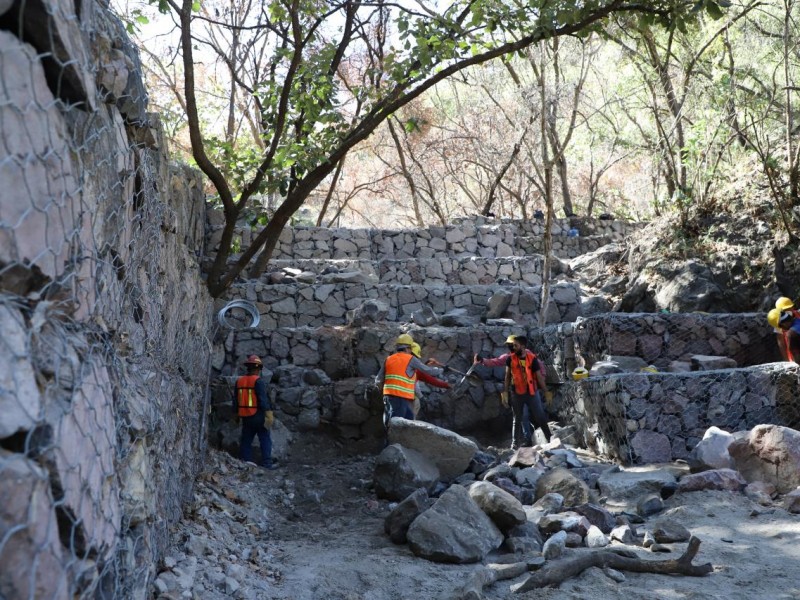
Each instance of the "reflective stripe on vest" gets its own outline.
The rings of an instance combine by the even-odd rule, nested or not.
[[[537,386],[535,376],[532,370],[532,364],[537,355],[526,349],[524,368],[519,357],[515,352],[511,356],[511,364],[512,378],[516,394],[535,394]]]
[[[256,381],[261,377],[258,375],[246,375],[238,378],[236,384],[236,388],[238,412],[238,417],[249,417],[255,415],[258,409],[258,405],[255,387]]]
[[[383,390],[383,394],[403,398],[413,402],[415,394],[416,371],[409,379],[407,372],[408,365],[413,357],[411,354],[399,352],[387,357],[385,364],[385,373]]]

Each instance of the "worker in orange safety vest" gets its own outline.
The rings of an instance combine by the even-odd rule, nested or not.
[[[540,391],[549,395],[540,362],[534,353],[527,349],[527,337],[520,335],[509,337],[511,352],[505,355],[506,375],[506,389],[511,391],[511,405],[513,414],[512,431],[512,448],[532,445],[532,430],[529,434],[523,425],[529,414],[535,426],[541,428],[548,443],[552,437],[547,421],[547,415],[542,402]],[[476,355],[474,363],[486,366],[499,366],[496,359],[482,359]]]
[[[493,368],[500,367],[506,367],[506,375],[509,376],[509,370],[507,366],[508,360],[514,352],[514,344],[516,335],[509,335],[505,342],[508,352],[494,358],[485,358],[481,359],[479,355],[475,355],[481,365],[487,367]],[[523,404],[522,432],[524,440],[523,445],[531,446],[534,425],[531,422],[531,413],[527,404]],[[536,394],[539,396],[539,401],[542,401],[542,393],[548,408],[551,407],[553,399],[552,392],[547,389],[546,385],[538,385]],[[507,409],[509,405],[509,395],[510,383],[507,382],[505,386],[506,391],[501,395],[501,402]],[[537,356],[538,370],[541,374],[542,382],[547,374],[546,367],[543,360]],[[540,380],[537,374],[537,382]]]
[[[395,342],[395,352],[386,359],[375,379],[376,384],[383,387],[383,392],[385,408],[385,424],[388,428],[388,421],[393,417],[399,417],[411,420],[415,418],[413,408],[415,397],[415,385],[418,378],[425,383],[444,389],[450,389],[450,384],[435,377],[435,372],[432,367],[428,366],[413,354],[412,350],[415,343],[412,337],[408,334],[401,334]]]
[[[274,417],[267,389],[267,382],[261,375],[263,364],[261,358],[255,355],[251,355],[246,358],[244,365],[247,373],[237,379],[233,398],[235,414],[241,421],[240,454],[240,459],[247,462],[252,462],[252,445],[254,438],[258,437],[262,457],[261,466],[271,470],[277,468],[272,459],[272,443],[270,430],[274,421]]]

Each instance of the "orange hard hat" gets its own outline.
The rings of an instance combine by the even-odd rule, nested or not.
[[[256,355],[249,355],[244,362],[245,365],[263,366],[263,362],[262,362],[261,358]]]

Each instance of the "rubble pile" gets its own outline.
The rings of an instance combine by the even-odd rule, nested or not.
[[[535,574],[544,574],[595,552],[628,553],[639,561],[669,561],[690,550],[692,535],[702,540],[698,560],[712,560],[714,579],[687,577],[669,581],[687,597],[702,597],[710,588],[724,590],[726,571],[752,569],[731,583],[744,595],[758,593],[764,586],[750,571],[764,569],[776,559],[753,548],[753,537],[769,529],[778,532],[764,543],[781,544],[781,536],[800,533],[800,492],[796,475],[800,470],[800,432],[767,424],[731,435],[710,430],[690,461],[623,468],[555,438],[551,443],[510,451],[482,445],[432,424],[392,419],[387,447],[378,455],[346,457],[347,449],[316,438],[303,440],[278,471],[269,471],[213,450],[185,518],[173,533],[174,544],[164,557],[152,590],[154,598],[265,598],[307,600],[318,598],[512,598]],[[594,598],[612,598],[626,590],[634,594],[665,585],[657,576],[593,568],[564,581],[556,597],[581,598],[590,580]],[[754,524],[755,534],[729,520],[726,511]],[[795,582],[776,580],[787,597],[800,591]],[[567,437],[569,430],[555,428],[556,436]],[[474,580],[485,581],[476,597]]]

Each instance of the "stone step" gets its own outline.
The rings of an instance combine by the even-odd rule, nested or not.
[[[479,324],[471,327],[421,327],[384,323],[366,327],[325,326],[317,327],[270,327],[262,321],[256,330],[229,332],[214,359],[212,366],[222,375],[233,374],[246,357],[252,354],[261,356],[267,369],[273,371],[281,367],[292,366],[304,369],[319,369],[333,380],[354,377],[375,377],[380,367],[380,361],[393,352],[395,339],[402,333],[410,333],[420,345],[424,358],[434,358],[462,372],[468,369],[475,353],[485,356],[498,356],[506,352],[504,341],[510,335],[528,335],[534,342],[531,349],[543,355],[546,365],[555,353],[551,347],[544,347],[544,337],[536,337],[537,332],[547,331],[551,333],[547,343],[554,346],[560,343],[559,326],[552,326],[543,329],[512,326]]]
[[[464,219],[446,227],[436,226],[413,230],[333,229],[310,227],[285,228],[271,256],[275,259],[348,259],[379,260],[385,258],[432,258],[438,255],[457,257],[461,256],[498,257],[541,253],[544,227],[541,221],[488,221],[484,219]],[[553,236],[556,255],[570,258],[591,250],[611,241],[620,241],[641,225],[614,221],[557,219],[554,224]],[[223,221],[218,213],[210,211],[206,242],[206,253],[211,256],[215,253],[221,238]],[[235,238],[242,247],[247,247],[255,234],[252,228],[243,223],[236,231]],[[571,229],[579,231],[579,237],[568,237]]]
[[[502,281],[532,285],[541,285],[544,257],[537,255],[532,256],[492,258],[474,257],[438,257],[427,259],[414,258],[373,261],[365,259],[303,259],[299,260],[279,259],[270,261],[269,270],[263,279],[277,283],[285,282],[286,278],[307,282],[318,281],[320,275],[356,271],[377,277],[380,283],[440,285],[489,285]],[[568,271],[568,266],[557,260],[552,270],[555,275]]]
[[[499,356],[505,352],[504,342],[508,335],[534,332],[516,327],[483,325],[466,328],[448,328],[440,327],[410,328],[397,324],[382,324],[371,327],[303,327],[268,329],[263,324],[258,331],[229,332],[213,359],[212,366],[216,374],[226,376],[235,375],[246,356],[257,353],[265,363],[264,376],[271,380],[270,388],[280,418],[296,420],[301,427],[314,428],[324,422],[332,422],[340,434],[353,438],[382,435],[380,416],[383,408],[381,390],[374,387],[374,380],[384,359],[392,353],[397,336],[407,331],[421,344],[423,358],[434,358],[461,372],[469,370],[476,352],[485,356]],[[463,376],[454,372],[441,373],[441,377],[455,385],[455,389],[447,391],[423,385],[423,419],[441,426],[462,431],[485,426],[488,421],[502,417],[507,411],[500,405],[499,396],[505,370],[480,367],[477,371],[480,377],[459,383]],[[217,390],[215,402],[224,404],[230,400],[230,389]]]
[[[730,432],[748,430],[758,424],[773,423],[795,428],[800,427],[800,366],[794,363],[780,362],[743,368],[685,373],[633,373],[594,377],[562,385],[559,401],[559,415],[576,425],[579,439],[572,441],[629,464],[664,462],[685,458],[712,425]]]
[[[541,328],[483,324],[468,328],[411,327],[401,324],[379,324],[367,327],[340,326],[271,328],[261,323],[259,330],[229,332],[211,365],[220,375],[233,375],[246,356],[254,353],[262,357],[278,407],[293,419],[302,413],[304,426],[332,417],[348,436],[373,430],[380,403],[380,390],[366,391],[399,334],[408,332],[420,343],[424,358],[434,358],[463,373],[470,367],[474,353],[495,357],[505,352],[504,341],[509,334],[525,334],[548,369],[548,384],[556,393],[555,407],[562,421],[573,423],[580,435],[578,440],[571,440],[627,462],[639,463],[684,458],[711,424],[733,431],[764,422],[800,427],[800,367],[787,362],[742,368],[682,373],[630,373],[592,377],[575,383],[569,378],[574,358],[569,355],[574,326],[568,323]],[[504,415],[497,396],[502,387],[503,369],[480,368],[476,371],[482,379],[469,380],[451,392],[424,387],[425,421],[464,431]],[[462,377],[452,371],[442,376],[456,385]],[[348,416],[342,424],[337,419],[343,409]]]
[[[554,255],[563,260],[569,260],[596,250],[611,243],[617,243],[624,240],[624,235],[604,235],[594,235],[573,237],[563,236],[553,236],[552,242]],[[544,240],[542,236],[525,235],[515,238],[515,254],[519,255],[540,254],[544,253]]]
[[[588,368],[609,356],[638,357],[662,370],[688,370],[691,366],[691,357],[695,355],[718,356],[733,359],[740,368],[780,360],[774,332],[761,313],[707,314],[697,313],[610,313],[604,315],[581,319],[576,325],[575,337],[577,350]]]
[[[265,328],[285,327],[339,325],[359,322],[359,315],[369,308],[374,313],[373,320],[395,322],[411,322],[412,315],[424,309],[430,309],[439,317],[442,324],[473,325],[486,319],[511,318],[520,326],[538,324],[540,308],[541,286],[510,285],[405,285],[376,283],[377,278],[359,273],[323,275],[323,283],[306,284],[302,283],[270,284],[248,282],[231,287],[229,299],[241,298],[256,303]],[[550,301],[547,310],[547,323],[573,321],[581,314],[580,289],[577,283],[561,282],[551,286]]]

